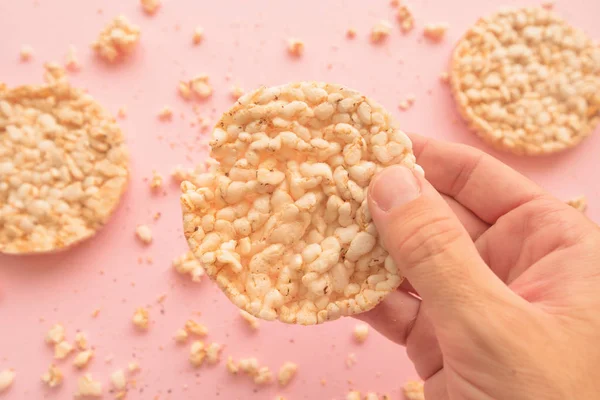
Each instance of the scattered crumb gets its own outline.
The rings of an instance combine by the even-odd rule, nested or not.
[[[377,394],[373,392],[368,392],[365,396],[364,400],[379,400],[379,398]]]
[[[134,373],[138,372],[140,369],[139,363],[136,361],[131,361],[128,365],[128,371],[133,374]]]
[[[430,23],[425,25],[423,33],[424,37],[432,41],[436,42],[440,42],[444,38],[445,34],[449,27],[447,23],[440,23],[434,24]]]
[[[353,332],[355,340],[359,342],[360,343],[362,343],[367,339],[369,331],[369,327],[367,324],[361,323],[356,325]]]
[[[232,85],[230,93],[232,98],[236,100],[240,98],[244,93],[244,91],[241,87],[237,85]]]
[[[254,383],[258,384],[259,385],[265,385],[271,383],[273,380],[273,375],[269,368],[265,366],[259,368],[254,377]]]
[[[372,43],[379,43],[383,41],[388,37],[392,30],[392,26],[390,22],[386,20],[382,20],[375,24],[372,29],[370,38]]]
[[[146,225],[139,225],[136,229],[135,231],[136,235],[141,242],[145,244],[150,244],[152,241],[152,232],[150,228]]]
[[[322,378],[320,381],[320,383],[322,386],[326,386],[327,382],[326,379]]]
[[[100,308],[98,308],[94,310],[91,315],[93,319],[94,318],[97,318],[100,312]]]
[[[111,374],[110,379],[112,384],[115,389],[121,390],[125,388],[126,386],[126,379],[125,374],[123,369],[118,369]]]
[[[250,328],[254,330],[258,330],[260,325],[259,322],[258,318],[255,317],[247,312],[243,310],[240,310],[240,315],[247,323],[247,324]]]
[[[139,329],[142,330],[147,330],[149,327],[149,313],[147,309],[140,307],[135,312],[132,319],[133,324]]]
[[[0,372],[0,393],[2,393],[10,388],[15,380],[16,374],[13,369],[7,369]]]
[[[202,341],[194,341],[190,349],[190,353],[189,360],[191,364],[195,367],[200,367],[203,363],[206,356],[206,352],[204,344]]]
[[[407,400],[425,400],[424,393],[424,386],[423,382],[417,381],[409,381],[404,384],[403,389],[404,395]]]
[[[587,200],[586,196],[582,195],[577,197],[576,197],[567,201],[566,203],[570,206],[581,212],[585,212],[587,208]]]
[[[555,2],[553,1],[542,2],[541,6],[546,9],[549,10],[553,9],[555,5]]]
[[[355,365],[357,361],[356,356],[354,353],[349,353],[347,357],[345,362],[347,367],[350,368]]]
[[[194,31],[192,39],[194,45],[196,45],[200,44],[203,40],[204,33],[204,29],[202,27],[198,26],[194,29]]]
[[[286,400],[286,398],[280,395],[279,395],[275,397],[275,400]]]
[[[396,16],[401,28],[402,32],[407,33],[411,31],[414,27],[414,17],[410,8],[406,5],[399,5]]]
[[[236,364],[231,356],[229,356],[226,363],[226,368],[230,373],[235,375],[236,374],[238,373],[239,369],[238,365]]]
[[[162,215],[161,212],[156,212],[153,216],[153,220],[155,220],[155,221],[159,219],[160,219],[161,215]]]
[[[350,391],[346,396],[346,400],[361,400],[361,393],[358,391]]]
[[[205,273],[204,269],[199,262],[195,257],[191,251],[187,251],[187,252],[180,256],[176,258],[172,261],[173,268],[180,274],[185,275],[190,275],[192,281],[196,282],[200,282]]]
[[[140,33],[140,28],[130,23],[126,17],[119,15],[114,19],[101,31],[97,40],[92,45],[92,47],[100,57],[109,62],[113,62],[122,57],[130,53],[135,47],[139,41]]]
[[[51,344],[57,344],[61,342],[65,339],[65,329],[63,325],[59,324],[54,324],[47,333],[45,339],[46,343]]]
[[[161,295],[157,298],[157,303],[161,304],[166,300],[167,296],[167,294],[165,293]]]
[[[180,95],[183,99],[187,100],[191,99],[192,95],[192,92],[189,83],[184,81],[180,81],[178,85],[178,91]]]
[[[65,64],[65,68],[70,71],[73,72],[80,70],[81,66],[81,65],[78,58],[76,53],[76,49],[74,45],[70,45],[66,56]]]
[[[439,78],[441,82],[446,84],[449,83],[449,76],[448,72],[444,71],[445,72],[440,73]]]
[[[80,369],[86,367],[89,362],[92,358],[94,354],[93,350],[86,350],[79,352],[75,357],[73,363],[74,366]]]
[[[152,172],[152,177],[150,181],[150,187],[152,190],[156,190],[162,187],[163,181],[163,177],[154,170]],[[150,242],[152,240],[151,236],[150,238]]]
[[[238,364],[239,370],[240,370],[246,374],[252,376],[256,375],[258,371],[259,367],[258,360],[255,358],[248,358],[244,359],[241,359]]]
[[[123,119],[127,117],[127,111],[126,107],[120,107],[118,110],[117,115],[119,118]]]
[[[78,379],[78,390],[75,394],[76,397],[82,397],[86,396],[93,397],[102,397],[102,385],[99,381],[94,381],[91,374],[86,374]]]
[[[216,364],[220,362],[220,355],[223,348],[224,347],[220,344],[216,343],[211,343],[206,349],[206,358],[208,363],[212,365]]]
[[[396,6],[397,8],[400,4],[400,0],[391,0],[390,2],[390,6],[395,8]]]
[[[44,76],[45,81],[51,84],[61,82],[66,82],[66,73],[63,67],[56,63],[53,62],[44,64],[45,71]]]
[[[86,334],[82,332],[78,332],[77,334],[76,332],[75,338],[74,340],[77,347],[81,350],[86,350],[88,346],[88,340]]]
[[[44,382],[48,387],[53,388],[61,384],[63,380],[63,375],[56,365],[53,364],[49,367],[48,371],[44,373],[41,377],[42,382]]]
[[[406,99],[401,101],[400,100],[399,106],[398,106],[400,110],[404,111],[409,109],[414,104],[415,100],[415,96],[413,95],[408,95]]]
[[[185,322],[185,330],[189,333],[197,336],[201,336],[202,337],[207,335],[208,333],[208,329],[203,325],[191,319]]]
[[[140,0],[141,5],[145,13],[152,15],[157,11],[161,4],[160,0]]]
[[[168,106],[164,106],[159,112],[158,114],[158,118],[163,121],[168,121],[172,120],[173,113],[172,109]]]
[[[292,362],[285,362],[281,367],[278,373],[278,381],[281,386],[287,386],[296,373],[298,368],[298,365]]]
[[[305,46],[304,42],[298,39],[294,38],[289,38],[287,41],[287,50],[289,54],[295,57],[299,57],[303,54]]]
[[[212,95],[213,91],[212,87],[209,82],[209,78],[208,75],[203,74],[195,77],[189,82],[189,86],[194,94],[195,93],[197,97],[203,100],[208,98]]]
[[[24,62],[28,61],[32,58],[33,54],[33,49],[31,46],[27,45],[23,45],[20,50],[20,60]]]
[[[186,330],[184,329],[178,329],[175,334],[174,336],[174,340],[178,343],[185,343],[187,340],[189,336]]]
[[[346,32],[346,37],[349,39],[354,39],[356,36],[356,30],[353,28],[349,28]]]
[[[74,347],[68,342],[64,340],[59,343],[56,344],[54,350],[54,358],[59,360],[65,358],[73,351]]]

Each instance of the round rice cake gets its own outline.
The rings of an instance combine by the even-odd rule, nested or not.
[[[417,168],[409,139],[381,106],[357,92],[338,85],[312,82],[303,82],[256,90],[241,97],[231,109],[223,115],[214,130],[211,142],[211,155],[219,164],[211,171],[182,183],[182,204],[185,235],[194,254],[201,262],[209,275],[238,307],[259,318],[306,325],[319,323],[370,310],[399,285],[403,278],[382,246],[367,206],[367,190],[373,176],[387,165],[402,164],[412,169]]]
[[[575,146],[591,133],[600,121],[600,46],[587,37],[581,30],[572,27],[554,13],[543,8],[530,7],[521,9],[506,9],[486,18],[480,19],[464,36],[457,45],[452,58],[450,75],[452,91],[461,114],[475,132],[487,142],[497,148],[519,154],[534,155],[558,152]]]
[[[111,115],[94,101],[92,97],[81,90],[73,88],[64,80],[60,79],[48,84],[37,86],[22,86],[10,89],[0,83],[0,191],[0,252],[14,254],[49,252],[64,249],[90,237],[104,225],[119,202],[128,182],[128,156],[122,132]]]

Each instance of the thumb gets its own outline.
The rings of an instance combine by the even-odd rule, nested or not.
[[[395,165],[385,169],[374,178],[369,189],[369,208],[374,222],[386,248],[400,270],[406,277],[419,294],[432,317],[448,317],[448,311],[455,311],[479,304],[493,292],[500,294],[508,289],[493,273],[483,261],[469,235],[440,194],[427,182],[422,174],[400,165]]]

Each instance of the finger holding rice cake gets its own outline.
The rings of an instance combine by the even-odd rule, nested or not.
[[[367,189],[373,176],[388,165],[401,164],[423,172],[415,163],[411,142],[381,106],[357,92],[338,85],[312,82],[303,82],[256,90],[241,97],[216,125],[211,142],[211,156],[220,164],[207,173],[195,177],[194,183],[186,181],[181,184],[184,232],[193,253],[201,262],[207,273],[238,307],[259,318],[306,325],[319,323],[370,310],[399,285],[403,278],[382,245],[367,206]]]

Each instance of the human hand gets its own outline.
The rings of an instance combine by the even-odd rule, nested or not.
[[[418,373],[425,382],[426,400],[498,399],[531,400],[598,399],[600,392],[600,229],[583,215],[550,195],[514,170],[482,152],[462,145],[448,144],[412,136],[417,162],[425,169],[427,180],[400,166],[388,167],[373,180],[369,192],[371,214],[386,247],[407,280],[398,291],[391,293],[376,309],[358,316],[394,342],[405,345]],[[409,293],[418,293],[420,299]]]

